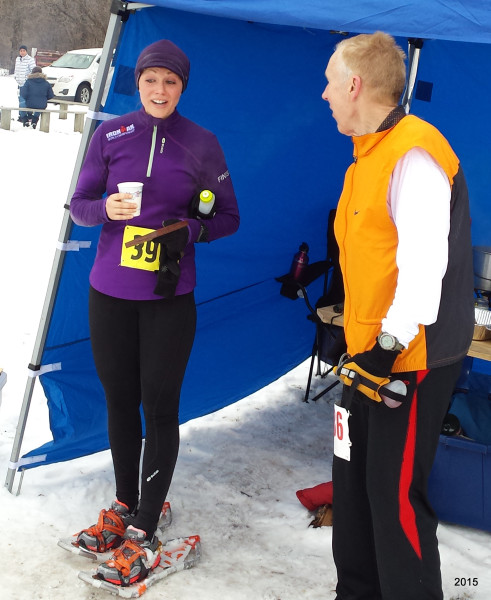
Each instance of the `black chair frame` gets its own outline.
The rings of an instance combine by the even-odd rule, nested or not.
[[[316,328],[304,401],[308,403],[314,370],[314,364],[317,360],[317,368],[316,375],[324,378],[331,372],[341,356],[346,350],[343,328],[333,324],[323,322],[317,312],[318,308],[331,305],[340,305],[340,312],[342,312],[342,304],[344,300],[344,290],[341,271],[339,264],[339,250],[334,235],[334,221],[336,209],[332,209],[329,214],[327,233],[327,255],[325,260],[308,265],[300,280],[295,280],[288,274],[276,279],[282,283],[281,294],[292,299],[303,298],[309,313],[306,317],[314,323]],[[306,287],[320,276],[324,277],[322,294],[313,307]],[[336,380],[310,400],[316,401],[327,393],[341,381]],[[321,362],[331,366],[323,370],[321,369]]]

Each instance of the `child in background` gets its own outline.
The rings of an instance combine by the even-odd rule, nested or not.
[[[35,66],[21,89],[21,95],[26,101],[26,108],[46,109],[48,100],[55,97],[51,86],[48,82],[40,67]],[[31,125],[35,129],[39,120],[40,112],[27,112],[22,119],[24,127]]]

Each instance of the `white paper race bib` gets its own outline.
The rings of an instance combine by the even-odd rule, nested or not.
[[[350,448],[352,444],[349,437],[349,426],[348,422],[349,416],[349,412],[345,409],[337,405],[334,405],[334,454],[343,460],[350,461]]]

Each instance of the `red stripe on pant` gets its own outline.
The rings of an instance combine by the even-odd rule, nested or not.
[[[399,517],[402,528],[405,533],[407,538],[419,559],[422,558],[419,534],[416,523],[415,512],[408,497],[413,476],[417,423],[418,387],[428,373],[428,369],[417,372],[417,385],[412,400],[412,405],[410,411],[406,441],[403,456],[399,486]]]

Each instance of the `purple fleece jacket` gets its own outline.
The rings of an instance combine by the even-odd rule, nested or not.
[[[153,293],[156,283],[155,272],[120,266],[123,234],[126,225],[157,229],[161,227],[164,220],[175,218],[188,221],[189,240],[180,263],[181,274],[175,295],[187,294],[194,289],[196,283],[194,243],[199,237],[201,221],[188,218],[189,206],[194,195],[205,188],[215,193],[216,216],[206,221],[209,241],[233,234],[239,227],[239,214],[234,190],[222,150],[215,135],[182,116],[176,111],[166,119],[158,119],[147,114],[143,108],[138,111],[104,122],[94,131],[70,206],[71,216],[76,224],[84,226],[103,225],[93,266],[90,275],[90,284],[101,293],[124,299],[144,300],[161,298]],[[106,214],[104,194],[118,193],[117,184],[126,181],[144,182],[141,215],[127,221],[111,221]]]

